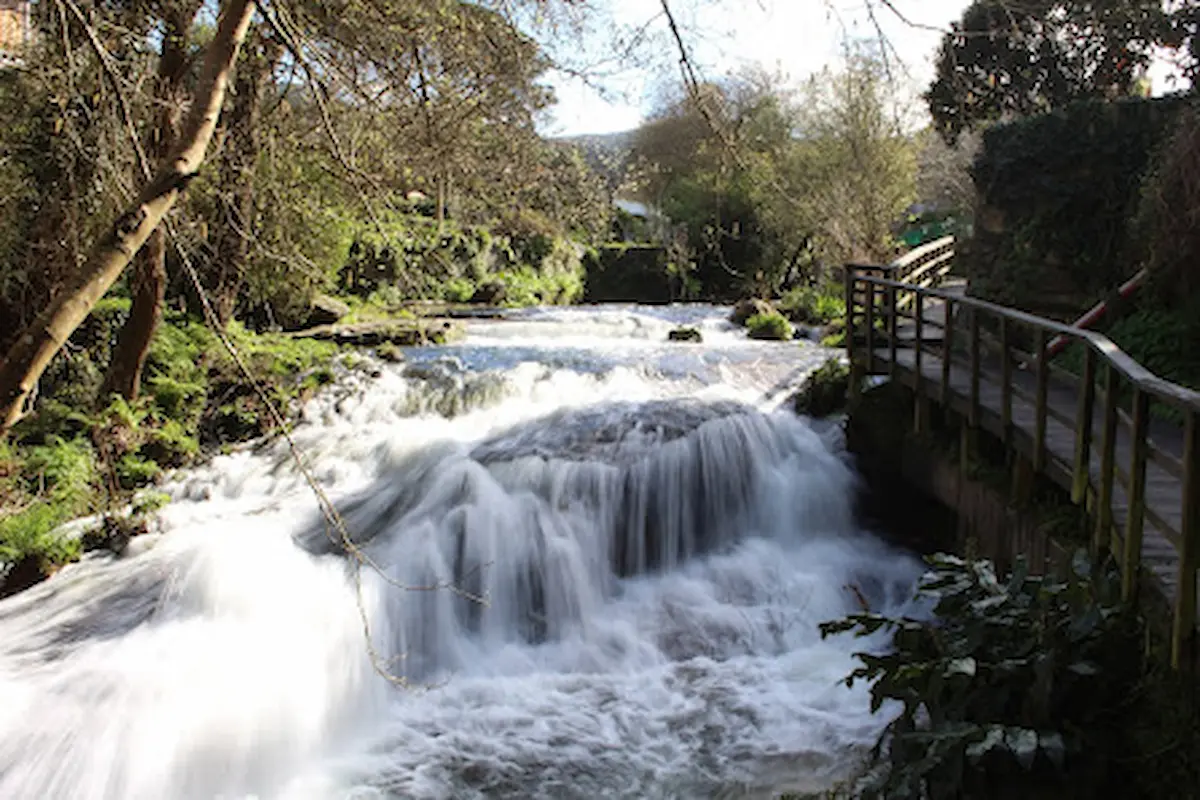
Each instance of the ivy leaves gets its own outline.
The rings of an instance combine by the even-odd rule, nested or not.
[[[864,791],[864,797],[937,798],[991,795],[996,786],[1039,788],[1103,772],[1090,743],[1100,717],[1119,701],[1130,653],[1137,654],[1132,619],[1119,608],[1116,582],[1107,574],[1095,575],[1086,553],[1078,553],[1065,578],[1032,576],[1022,562],[1001,580],[991,563],[941,555],[930,558],[931,571],[922,579],[918,592],[933,602],[933,615],[926,619],[860,614],[821,625],[822,635],[891,633],[893,647],[885,653],[857,653],[860,666],[844,679],[848,687],[863,679],[871,683],[872,709],[878,711],[890,700],[902,708],[875,748],[875,755],[889,764]]]

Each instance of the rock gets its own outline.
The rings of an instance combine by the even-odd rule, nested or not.
[[[492,281],[479,286],[471,297],[470,302],[476,304],[497,305],[503,302],[506,297],[506,287],[504,283],[497,281]]]
[[[402,363],[405,359],[403,354],[397,345],[390,341],[382,343],[376,350],[376,355],[383,360],[392,363]]]
[[[796,393],[791,399],[795,413],[816,418],[823,418],[844,409],[848,396],[850,376],[849,368],[838,359],[832,358],[807,376]]]
[[[334,324],[349,314],[351,309],[346,303],[325,295],[316,295],[312,300],[308,317],[306,323],[306,327]]]
[[[701,333],[698,329],[691,327],[682,327],[672,330],[668,334],[668,340],[682,342],[702,343],[703,339]]]
[[[448,319],[427,319],[377,322],[342,325],[323,325],[292,334],[294,338],[309,338],[365,347],[378,347],[386,343],[401,347],[449,343],[460,339],[466,334],[462,324]]]
[[[740,301],[735,307],[729,319],[733,324],[744,326],[751,317],[758,315],[773,315],[778,313],[770,303],[758,298],[751,298]]]

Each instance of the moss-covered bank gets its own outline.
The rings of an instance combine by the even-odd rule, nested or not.
[[[18,424],[7,441],[0,442],[0,596],[36,583],[89,548],[121,546],[128,535],[137,531],[153,498],[142,492],[170,469],[186,466],[222,448],[272,433],[276,427],[267,405],[267,399],[286,415],[294,413],[308,397],[362,359],[336,342],[274,334],[255,334],[232,322],[227,334],[255,381],[249,380],[213,333],[199,322],[182,315],[168,315],[153,342],[144,372],[140,396],[130,403],[117,396],[99,397],[100,386],[114,340],[128,309],[128,300],[105,300],[45,374],[35,412]],[[94,514],[105,515],[100,534],[76,538],[56,530],[67,520]]]

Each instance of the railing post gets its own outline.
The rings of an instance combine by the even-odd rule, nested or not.
[[[1106,369],[1104,393],[1104,411],[1101,453],[1100,484],[1096,512],[1096,527],[1093,543],[1093,549],[1098,559],[1110,547],[1110,542],[1113,535],[1112,502],[1115,477],[1115,455],[1118,417],[1117,396],[1118,390],[1117,369],[1109,363]],[[1120,559],[1121,552],[1113,550]]]
[[[864,324],[866,329],[865,340],[866,355],[865,360],[865,366],[867,374],[874,374],[874,338],[876,285],[872,282],[873,276],[868,273],[865,277],[864,288],[865,296],[864,300],[865,308],[865,317]]]
[[[1148,448],[1149,396],[1139,387],[1135,386],[1133,408],[1133,428],[1131,432],[1131,455],[1129,471],[1129,505],[1123,547],[1122,572],[1122,598],[1127,601],[1132,601],[1137,593],[1140,569],[1140,560],[1144,526],[1146,467]]]
[[[847,264],[844,269],[846,314],[845,319],[845,342],[848,360],[852,370],[855,362],[854,342],[855,334],[854,317],[855,319],[854,296],[855,273],[853,265]]]
[[[922,290],[914,287],[914,320],[915,326],[914,359],[914,431],[918,433],[922,432],[925,426],[926,399],[924,395],[924,378],[922,370],[923,309],[924,301]]]
[[[1089,346],[1085,350],[1085,358],[1076,417],[1076,441],[1072,490],[1072,501],[1079,505],[1084,504],[1090,480],[1090,462],[1093,431],[1096,361],[1095,351]]]
[[[953,301],[944,298],[943,305],[944,312],[942,334],[941,397],[941,402],[943,409],[949,410],[951,400],[950,379],[953,342]]]
[[[897,291],[895,286],[888,286],[887,291],[888,318],[889,358],[889,376],[891,380],[895,380],[897,373],[896,359],[898,346],[897,339],[898,322]]]
[[[1010,326],[1008,318],[1002,316],[1000,320],[1001,354],[1001,381],[1002,403],[1001,413],[1003,433],[1003,440],[1007,448],[1011,448],[1012,442],[1012,370],[1010,332]]]
[[[1196,621],[1197,566],[1200,559],[1200,463],[1200,412],[1189,410],[1186,417],[1184,454],[1183,509],[1179,557],[1179,569],[1172,641],[1172,667],[1191,670],[1194,666],[1194,648]]]
[[[1035,412],[1035,428],[1033,458],[1033,467],[1036,473],[1041,471],[1045,468],[1046,452],[1046,441],[1049,373],[1049,364],[1045,354],[1048,337],[1045,328],[1038,328],[1035,353],[1036,357],[1036,366],[1037,382]]]
[[[972,308],[970,314],[970,374],[971,378],[970,391],[969,423],[972,428],[978,427],[980,420],[980,388],[981,376],[980,333],[979,312],[977,308]]]

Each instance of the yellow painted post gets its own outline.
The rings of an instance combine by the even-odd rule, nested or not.
[[[1133,429],[1131,433],[1131,457],[1129,469],[1129,506],[1123,546],[1122,571],[1122,598],[1130,602],[1136,597],[1140,568],[1140,560],[1144,525],[1145,503],[1146,466],[1148,450],[1149,395],[1135,386],[1133,409]]]
[[[1093,432],[1095,390],[1096,356],[1093,348],[1089,347],[1085,351],[1084,367],[1081,381],[1076,419],[1076,442],[1072,491],[1072,501],[1079,505],[1083,505],[1090,480],[1090,463]]]
[[[1096,512],[1096,528],[1093,543],[1093,551],[1098,559],[1108,549],[1112,532],[1112,503],[1115,474],[1115,452],[1118,416],[1117,411],[1118,371],[1110,364],[1106,369],[1104,393],[1104,415],[1102,433],[1100,483]],[[1118,559],[1121,552],[1117,551]]]

